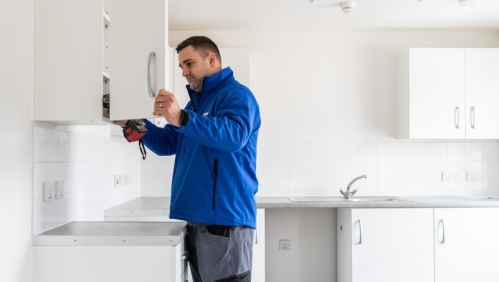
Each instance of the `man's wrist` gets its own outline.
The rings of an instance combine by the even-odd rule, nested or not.
[[[181,110],[181,115],[180,122],[179,126],[186,126],[189,120],[189,113],[184,111],[185,110]]]

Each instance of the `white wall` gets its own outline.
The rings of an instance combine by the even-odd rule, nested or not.
[[[137,143],[129,143],[122,137],[109,136],[109,126],[72,126],[60,129],[50,128],[35,125],[33,129],[34,147],[33,212],[33,234],[37,234],[75,220],[103,220],[103,210],[140,196],[140,152]],[[43,184],[47,181],[64,181],[64,196],[59,199],[54,199],[47,202],[43,202]],[[131,183],[126,184],[122,182],[120,187],[114,187],[114,175],[126,174],[131,172]]]
[[[3,124],[0,142],[0,275],[0,281],[11,282],[32,282],[32,274],[31,219],[32,191],[31,187],[32,173],[31,93],[32,83],[32,15],[33,5],[32,0],[8,0],[0,2],[0,118]]]

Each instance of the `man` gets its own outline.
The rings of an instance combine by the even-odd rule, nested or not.
[[[222,69],[220,53],[215,43],[207,37],[193,36],[180,43],[176,49],[182,74],[188,80],[187,91],[191,100],[182,111],[175,96],[166,90],[160,90],[155,102],[153,115],[165,117],[169,124],[162,129],[145,120],[148,132],[143,138],[144,144],[158,155],[176,155],[172,184],[170,217],[187,221],[187,246],[193,280],[206,282],[219,281],[251,281],[251,273],[253,234],[256,227],[256,205],[254,196],[258,188],[258,182],[256,176],[256,148],[260,122],[259,107],[255,98],[249,89],[236,81],[230,68]]]

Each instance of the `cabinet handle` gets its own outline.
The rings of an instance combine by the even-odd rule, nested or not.
[[[149,96],[153,98],[156,96],[152,89],[151,82],[150,70],[151,66],[152,57],[156,56],[154,52],[150,52],[148,60],[148,66],[147,70],[148,84]]]
[[[470,116],[471,128],[474,129],[475,117],[475,107],[471,107]]]
[[[359,239],[358,243],[359,245],[362,244],[362,225],[361,220],[358,220],[359,224]]]
[[[442,244],[446,243],[445,242],[445,230],[444,221],[442,218],[439,223],[441,223],[442,227],[442,238],[440,242]]]
[[[455,125],[456,129],[459,129],[459,107],[456,107],[455,110]]]

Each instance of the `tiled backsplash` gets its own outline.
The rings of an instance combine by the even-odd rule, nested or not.
[[[37,234],[74,220],[102,220],[102,210],[124,202],[139,196],[140,170],[139,160],[140,154],[139,149],[136,143],[129,144],[124,138],[99,136],[75,133],[37,126],[33,126],[34,149],[33,206],[33,234]],[[43,202],[43,181],[64,181],[65,190],[63,198]],[[114,189],[114,174],[131,173],[131,183]],[[87,131],[91,132],[94,128],[89,126]]]
[[[398,142],[396,143],[259,143],[258,148],[257,173],[259,181],[259,191],[257,196],[340,195],[339,188],[344,189],[353,178],[366,173],[368,178],[357,181],[352,187],[360,189],[357,195],[402,196],[457,195],[499,195],[499,142],[483,143],[456,143],[428,142],[406,143]],[[169,194],[174,157],[159,157],[150,152],[147,160],[140,163],[143,174],[140,194],[150,196],[164,196]],[[442,171],[459,172],[459,182],[442,182]],[[476,180],[472,182],[466,179],[466,172],[476,172]]]

